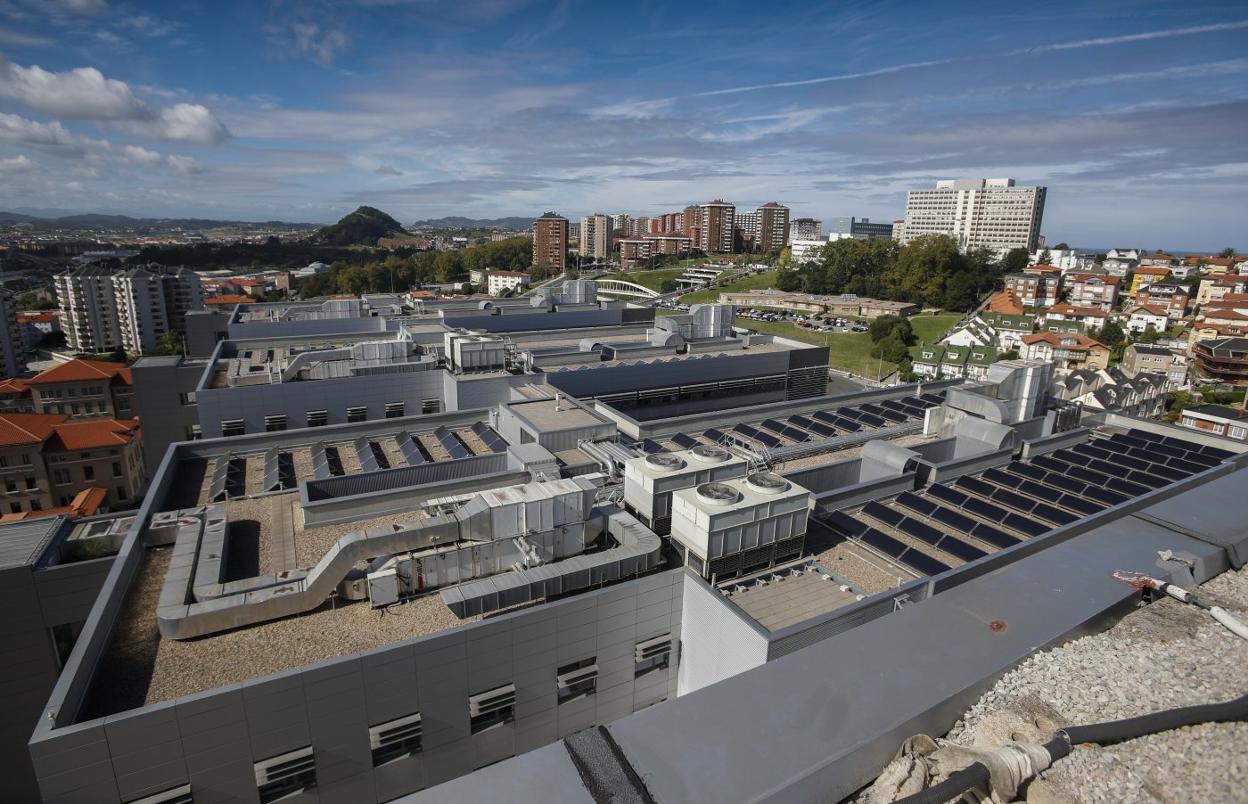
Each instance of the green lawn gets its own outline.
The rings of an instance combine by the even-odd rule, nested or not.
[[[631,282],[648,288],[659,293],[664,282],[675,279],[684,273],[684,268],[665,268],[653,270],[632,270],[624,272],[616,272],[599,277],[599,279],[614,279]]]
[[[961,315],[957,313],[939,313],[935,314],[918,314],[910,317],[909,320],[918,343],[934,344],[941,339],[960,319]]]
[[[890,373],[897,368],[896,364],[873,357],[871,353],[873,345],[867,333],[819,333],[806,330],[787,322],[769,322],[738,318],[735,325],[764,333],[815,344],[829,346],[829,365],[834,368],[873,378]]]
[[[768,271],[755,275],[746,277],[711,288],[697,291],[681,297],[680,301],[685,304],[708,303],[717,303],[721,292],[736,292],[773,288],[777,277],[777,271]]]

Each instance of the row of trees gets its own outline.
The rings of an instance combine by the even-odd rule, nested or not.
[[[391,254],[383,258],[355,264],[342,261],[331,263],[329,271],[306,278],[300,285],[300,294],[306,298],[336,293],[357,295],[372,292],[401,292],[430,283],[463,283],[474,269],[494,269],[528,271],[531,261],[531,239],[519,237],[470,247],[456,251],[427,251]]]
[[[945,235],[924,235],[903,247],[891,240],[865,240],[847,239],[830,242],[823,249],[817,260],[779,273],[777,284],[781,290],[825,294],[848,293],[962,311],[973,309],[982,297],[996,288],[1006,272],[1019,270],[1027,264],[1028,255],[1025,249],[1015,249],[998,261],[992,249],[982,248],[961,253],[955,240]]]

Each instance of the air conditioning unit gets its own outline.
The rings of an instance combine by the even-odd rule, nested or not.
[[[399,600],[399,580],[395,567],[391,567],[368,574],[367,579],[368,593],[373,608],[394,604]]]
[[[313,749],[310,745],[309,746],[254,763],[255,776],[261,804],[271,804],[287,799],[316,788],[316,776]]]
[[[369,727],[369,738],[375,768],[393,761],[406,758],[422,750],[423,727],[420,713],[416,713],[373,726]]]
[[[129,802],[129,804],[194,804],[190,784],[184,785]]]
[[[635,645],[635,661],[638,663],[672,652],[672,641],[671,634],[670,633],[640,642]]]
[[[503,686],[474,695],[469,696],[469,702],[470,716],[475,717],[497,711],[515,705],[515,684],[508,684]]]

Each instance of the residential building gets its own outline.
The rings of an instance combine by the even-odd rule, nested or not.
[[[170,330],[185,333],[185,313],[203,308],[203,292],[200,277],[189,269],[154,266],[115,271],[99,266],[85,266],[55,277],[62,326],[70,349],[85,352],[101,352],[120,347],[131,352],[141,353],[154,351],[161,336]]]
[[[790,259],[795,264],[800,264],[821,259],[824,248],[828,242],[824,240],[801,240],[795,239],[790,242]]]
[[[750,240],[754,240],[758,237],[760,230],[760,216],[758,211],[751,212],[738,212],[735,217],[735,225],[737,230],[741,233],[743,237]]]
[[[1101,264],[1102,269],[1117,276],[1124,276],[1138,266],[1142,255],[1139,249],[1110,249]]]
[[[1095,306],[1107,311],[1113,310],[1117,303],[1122,277],[1108,274],[1083,273],[1073,275],[1068,278],[1067,284],[1070,288],[1069,299],[1070,304],[1076,306]]]
[[[137,419],[116,420],[72,421],[67,414],[0,413],[0,478],[4,491],[0,503],[6,515],[40,511],[69,505],[82,489],[89,487],[98,487],[105,490],[105,502],[110,510],[128,508],[136,504],[146,483]]]
[[[1140,258],[1140,266],[1150,266],[1171,268],[1176,261],[1174,256],[1159,250],[1151,254],[1145,255]]]
[[[55,311],[32,311],[17,313],[16,319],[18,328],[20,332],[22,346],[27,351],[33,350],[43,338],[54,333],[61,332],[59,312]],[[9,372],[8,377],[13,373],[22,373],[18,372]],[[7,368],[3,369],[8,372]]]
[[[1234,271],[1236,265],[1243,260],[1243,256],[1223,257],[1212,255],[1186,255],[1183,262],[1189,266],[1202,270],[1212,275],[1221,275]]]
[[[530,280],[530,275],[526,272],[500,270],[498,271],[490,271],[488,275],[488,294],[496,297],[506,290],[517,292],[528,285]]]
[[[102,361],[76,359],[55,366],[23,381],[32,395],[33,411],[42,414],[62,414],[75,419],[96,418],[129,419],[135,416],[131,371],[124,364]]]
[[[891,227],[891,239],[897,242],[901,243],[904,236],[905,218],[893,220]]]
[[[627,233],[629,226],[629,216],[624,213],[618,213],[611,216],[613,234],[616,232],[623,232]]]
[[[682,233],[690,238],[694,249],[705,250],[702,208],[696,205],[690,205],[685,208],[681,214]]]
[[[846,217],[829,218],[829,240],[852,239],[862,239],[869,240],[893,238],[894,223],[873,222],[868,218]]]
[[[24,379],[15,377],[0,379],[0,412],[9,413],[31,413],[35,412],[32,392]]]
[[[1132,377],[1116,366],[1094,370],[1084,369],[1058,373],[1054,395],[1056,399],[1077,404],[1089,411],[1110,411],[1141,418],[1153,418],[1165,411],[1167,380],[1162,374],[1142,373]]]
[[[822,221],[818,219],[808,218],[796,218],[791,221],[790,232],[790,242],[801,240],[818,240],[822,239]]]
[[[864,318],[874,318],[887,315],[904,316],[913,315],[919,311],[918,304],[877,299],[853,294],[827,295],[780,291],[772,289],[750,291],[720,292],[720,304],[730,304],[742,307],[765,307],[804,312],[824,312],[838,316],[852,316]]]
[[[989,337],[984,343],[997,347],[1003,351],[1021,349],[1023,336],[1035,332],[1036,316],[988,310],[973,319],[971,323],[985,330]],[[952,344],[958,341],[951,337],[944,339]]]
[[[1223,301],[1230,294],[1248,294],[1248,276],[1227,274],[1219,276],[1213,276],[1202,278],[1199,284],[1195,304],[1199,307],[1210,303]]]
[[[651,256],[652,243],[649,239],[635,238],[624,238],[617,241],[621,268],[626,269],[642,266]]]
[[[580,253],[583,258],[591,258],[595,260],[606,260],[612,256],[612,223],[609,216],[602,214],[595,214],[582,218],[580,226]]]
[[[1021,315],[1026,311],[1023,303],[1016,292],[1007,288],[993,294],[988,301],[987,308],[988,312],[998,312],[1010,315]]]
[[[651,233],[651,218],[644,216],[629,219],[628,233],[629,237],[637,238],[645,235]]]
[[[86,265],[56,276],[54,280],[58,299],[62,327],[66,334],[68,348],[75,351],[93,353],[109,351],[121,346],[121,336],[112,280],[113,270],[103,265]]]
[[[1014,293],[1025,307],[1048,307],[1056,304],[1060,294],[1061,273],[1017,273],[1004,276],[1005,290]]]
[[[1165,280],[1171,276],[1171,269],[1167,266],[1140,265],[1134,272],[1128,295],[1136,296],[1140,289],[1154,283]]]
[[[1054,363],[1059,370],[1102,369],[1107,367],[1110,354],[1109,347],[1085,335],[1043,332],[1022,337],[1023,348],[1021,357],[1026,360],[1038,360]]]
[[[1138,304],[1132,306],[1125,311],[1126,321],[1125,328],[1131,333],[1142,334],[1149,330],[1162,334],[1168,330],[1170,323],[1170,318],[1166,308],[1160,305],[1148,304]]]
[[[963,179],[938,181],[935,188],[908,191],[905,220],[901,240],[903,245],[924,234],[943,234],[953,237],[963,250],[979,247],[989,247],[1000,253],[1016,248],[1024,248],[1030,253],[1037,250],[1047,188],[1015,186],[1014,179]]]
[[[1222,405],[1208,404],[1184,409],[1178,423],[1182,426],[1222,436],[1239,441],[1248,441],[1248,413],[1242,408],[1235,408]]]
[[[1074,272],[1082,272],[1095,268],[1095,262],[1094,258],[1079,250],[1073,249],[1051,249],[1041,248],[1032,253],[1032,263],[1041,263],[1048,264],[1058,267],[1064,275]]]
[[[790,222],[789,218],[790,212],[789,208],[773,201],[766,203],[757,209],[755,213],[757,220],[757,228],[756,249],[762,252],[769,253],[780,249],[789,242]]]
[[[1141,305],[1163,307],[1170,318],[1179,319],[1185,317],[1189,294],[1186,287],[1172,281],[1161,281],[1142,286],[1135,296],[1137,303]]]
[[[910,347],[912,369],[917,376],[925,378],[961,378],[973,380],[987,379],[989,366],[998,359],[999,353],[997,347],[976,345],[961,346],[949,343]]]
[[[548,212],[533,222],[533,247],[532,264],[546,269],[547,274],[562,273],[567,267],[567,252],[570,244],[568,220],[554,212]]]
[[[683,235],[674,234],[652,234],[641,238],[650,245],[650,254],[674,256],[683,256],[688,255],[692,247],[691,239]]]
[[[1096,306],[1079,306],[1067,304],[1061,304],[1050,307],[1045,313],[1045,329],[1048,329],[1049,325],[1064,321],[1077,321],[1085,327],[1092,329],[1100,329],[1109,319],[1109,313],[1100,307]],[[1048,330],[1055,332],[1060,331],[1056,328]]]
[[[24,335],[24,326],[19,323],[19,314],[16,308],[16,297],[8,290],[0,290],[0,376],[11,377],[23,373],[26,369],[25,353],[28,348],[27,339]]]
[[[1248,337],[1228,337],[1215,339],[1198,341],[1192,344],[1191,349],[1193,360],[1193,376],[1197,379],[1203,381],[1223,382],[1236,385],[1248,385]]]
[[[1156,345],[1133,343],[1126,347],[1121,365],[1124,372],[1133,377],[1142,373],[1160,374],[1166,377],[1168,390],[1174,390],[1186,386],[1189,360],[1185,351]]]
[[[733,253],[735,249],[735,206],[730,203],[717,199],[699,206],[700,217],[701,247],[707,254]]]

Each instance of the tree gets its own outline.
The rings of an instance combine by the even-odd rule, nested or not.
[[[1236,252],[1234,247],[1227,247],[1221,251],[1219,256],[1223,258],[1231,258],[1235,256]]]
[[[1038,256],[1037,264],[1045,265],[1049,264],[1051,257],[1051,252],[1047,249],[1043,249]]]
[[[896,330],[875,345],[871,355],[899,365],[908,361],[909,355],[908,349]]]
[[[460,292],[465,295],[471,295],[476,292],[474,285],[470,282],[464,282],[460,289]]]
[[[1005,273],[1016,273],[1022,271],[1030,262],[1030,255],[1027,249],[1022,247],[1009,250],[1004,257],[1001,262],[1002,267]]]
[[[1125,335],[1121,326],[1117,323],[1113,321],[1108,321],[1100,330],[1097,337],[1098,340],[1107,346],[1113,347],[1121,343],[1125,340]]]
[[[1012,360],[1019,359],[1020,355],[1018,348],[1013,348],[999,355],[999,360]]]
[[[903,347],[914,344],[915,337],[909,320],[898,316],[882,316],[873,320],[868,327],[868,334],[874,343],[878,344],[890,338],[894,338],[902,343]]]
[[[1066,250],[1070,250],[1070,246],[1064,241],[1054,246],[1054,250],[1060,250],[1064,251]]]
[[[674,292],[680,287],[674,278],[668,278],[663,281],[660,286],[660,293],[665,294]]]
[[[186,353],[184,337],[178,332],[174,330],[169,330],[162,335],[158,340],[156,345],[155,354],[164,355],[182,355]]]

